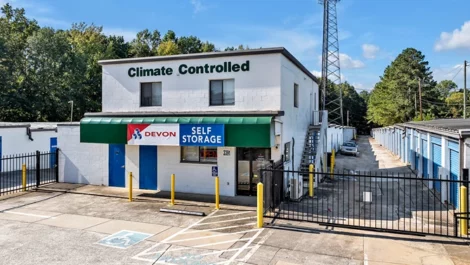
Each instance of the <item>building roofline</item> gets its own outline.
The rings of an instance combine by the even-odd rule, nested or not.
[[[213,111],[202,111],[200,112],[103,112],[85,113],[84,117],[244,117],[249,116],[249,117],[272,116],[284,116],[284,111],[233,111],[229,112]]]
[[[274,54],[279,53],[283,55],[288,59],[314,81],[318,84],[320,83],[319,79],[315,76],[292,55],[288,50],[283,47],[274,47],[272,48],[265,48],[233,51],[213,52],[185,54],[162,56],[143,57],[135,58],[114,59],[108,60],[101,60],[97,62],[101,65],[124,64],[132,63],[153,62],[168,61],[190,59],[197,59],[212,58],[225,57],[238,56],[255,55]]]
[[[431,133],[445,136],[450,137],[455,139],[459,139],[460,138],[460,134],[457,132],[452,131],[448,130],[441,129],[428,127],[426,126],[421,126],[419,125],[406,123],[402,125],[406,128],[412,128],[417,130],[424,131]]]

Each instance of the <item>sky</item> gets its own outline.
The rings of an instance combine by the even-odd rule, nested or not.
[[[202,40],[212,42],[220,49],[230,46],[247,45],[251,48],[268,47],[285,47],[315,75],[320,76],[321,65],[323,10],[317,0],[143,0],[136,1],[122,0],[86,0],[74,1],[52,0],[0,0],[0,5],[8,2],[14,6],[25,8],[27,16],[36,19],[41,26],[66,29],[74,22],[83,22],[103,26],[104,34],[121,35],[127,40],[131,41],[137,32],[144,29],[158,30],[163,34],[168,30],[174,30],[177,36],[195,35]],[[470,60],[470,0],[341,0],[337,5],[339,39],[342,80],[351,83],[359,90],[371,90],[380,79],[386,66],[390,64],[402,50],[411,47],[418,49],[425,55],[436,81],[447,79],[453,80],[459,87],[463,87],[463,60]]]

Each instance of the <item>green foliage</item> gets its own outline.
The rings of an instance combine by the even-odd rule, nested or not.
[[[433,78],[424,55],[419,51],[413,48],[407,48],[385,69],[384,74],[371,92],[368,102],[367,120],[372,123],[382,126],[387,126],[396,123],[406,122],[412,120],[416,115],[419,110],[418,94],[419,80],[421,81],[423,105],[423,112],[427,115],[434,116],[438,115],[440,110],[436,105],[431,103],[439,97],[439,92],[436,88],[436,83]]]
[[[463,97],[463,92],[452,92],[446,99],[445,101],[449,112],[449,116],[453,118],[462,117],[463,115],[463,101],[464,95]]]
[[[27,18],[24,9],[15,9],[10,4],[6,4],[1,8],[0,21],[0,121],[69,121],[70,107],[67,101],[74,100],[74,120],[80,120],[85,112],[95,112],[101,110],[101,90],[102,70],[98,60],[188,53],[211,52],[216,51],[214,44],[207,42],[203,42],[195,36],[177,38],[175,32],[169,30],[162,38],[158,30],[145,29],[137,33],[135,39],[127,43],[122,36],[106,36],[102,31],[102,27],[80,23],[73,24],[69,30],[55,30],[51,28],[40,28],[36,21]]]

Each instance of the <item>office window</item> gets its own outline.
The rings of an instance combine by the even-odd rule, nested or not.
[[[294,107],[297,108],[298,108],[299,104],[299,91],[298,84],[294,84]]]
[[[141,105],[142,107],[153,106],[162,106],[162,84],[161,82],[158,82],[154,83],[141,83]]]
[[[182,146],[181,149],[181,162],[204,163],[217,163],[217,147],[210,147],[188,146]]]
[[[233,100],[235,99],[234,92],[234,79],[229,79],[225,80],[211,80],[210,83],[210,106],[229,105],[234,105],[235,101]]]

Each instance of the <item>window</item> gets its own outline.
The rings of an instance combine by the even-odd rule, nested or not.
[[[156,83],[141,83],[141,105],[142,107],[153,106],[162,106],[162,85],[161,81]]]
[[[291,154],[290,148],[291,150],[290,146],[291,148],[290,142],[288,142],[284,144],[284,161],[286,162],[290,161],[291,156],[290,152]]]
[[[294,107],[297,108],[298,108],[299,104],[299,91],[298,84],[295,84],[294,82]]]
[[[211,80],[210,83],[210,106],[229,105],[234,105],[235,101],[233,100],[235,99],[234,92],[234,80],[232,79],[229,79],[225,80]]]
[[[217,147],[210,147],[188,146],[182,146],[181,149],[181,162],[205,163],[217,163]]]

